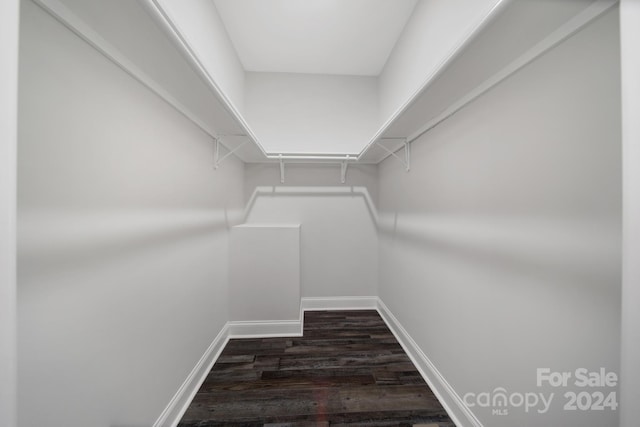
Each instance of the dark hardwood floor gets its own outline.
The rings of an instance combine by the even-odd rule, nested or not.
[[[179,427],[248,426],[336,426],[340,425],[361,426],[422,426],[455,427],[446,413],[377,312],[367,311],[318,311],[305,313],[304,336],[299,338],[242,339],[230,340],[181,420]]]

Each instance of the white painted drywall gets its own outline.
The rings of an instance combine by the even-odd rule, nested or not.
[[[243,165],[231,158],[216,172],[212,167],[212,140],[181,115],[29,1],[23,2],[20,55],[18,205],[18,414],[21,426],[152,426],[228,319],[228,230],[242,205]]]
[[[9,0],[0,3],[0,94],[0,167],[0,426],[17,427],[16,408],[16,288],[16,154],[17,132],[17,101],[19,6],[19,0]]]
[[[268,153],[277,154],[283,153],[332,154],[358,154],[374,133],[378,125],[378,106],[377,79],[373,77],[318,75],[310,74],[269,73],[247,73],[245,91],[245,116],[262,145]]]
[[[616,426],[618,411],[564,411],[565,391],[586,391],[575,387],[553,389],[536,386],[536,368],[570,371],[580,368],[618,372],[620,336],[621,174],[619,48],[617,10],[613,10],[472,103],[413,144],[411,173],[400,172],[393,158],[380,164],[380,297],[460,397],[468,393],[493,393],[497,387],[504,387],[508,394],[532,392],[556,393],[547,415],[510,406],[507,416],[492,415],[490,408],[474,407],[473,411],[485,426],[498,427],[553,425],[572,426]],[[617,388],[602,388],[588,391],[616,392]]]
[[[279,182],[280,171],[278,165],[247,165],[245,171],[245,191],[247,196],[254,196],[248,201],[247,223],[301,223],[301,271],[302,297],[369,296],[377,294],[377,234],[375,222],[375,208],[365,185],[355,185],[350,181],[345,185],[339,184],[340,168],[305,165],[286,165],[286,181],[284,185]],[[368,166],[357,180],[371,183],[370,188],[375,188],[375,166]],[[356,179],[355,174],[348,174],[348,181]]]
[[[640,169],[640,123],[637,119],[640,115],[640,57],[638,49],[640,45],[640,3],[636,0],[622,0],[620,4],[622,92],[623,187],[623,274],[622,301],[621,390],[620,427],[634,427],[640,418],[640,407],[638,403],[640,396],[640,265],[638,261],[640,254]]]
[[[333,187],[263,187],[259,189],[247,218],[247,223],[267,223],[280,222],[301,224],[301,285],[303,297],[340,296],[368,296],[376,294],[377,282],[377,238],[375,224],[364,194],[365,188],[344,189]]]
[[[244,85],[245,72],[212,0],[191,0],[187,2],[176,0],[154,0],[167,13],[168,17],[185,38],[187,42],[209,74],[239,112],[243,113]]]
[[[229,317],[231,321],[300,320],[300,225],[275,224],[243,224],[235,226],[231,229],[230,242],[230,264]]]
[[[379,123],[383,124],[392,117],[439,68],[501,0],[455,0],[451,1],[427,0],[419,0],[410,19],[379,76],[380,110]]]

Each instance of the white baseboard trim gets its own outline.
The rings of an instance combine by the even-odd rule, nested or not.
[[[461,427],[483,427],[483,425],[476,417],[453,388],[419,347],[417,344],[387,307],[382,300],[378,298],[378,312],[403,348],[429,386],[445,409],[456,426]]]
[[[227,323],[228,329],[228,338],[259,338],[282,337],[298,337],[302,336],[302,319],[298,320],[266,321],[231,321]]]
[[[290,321],[228,321],[212,342],[173,397],[167,406],[155,422],[152,427],[176,427],[200,387],[229,340],[233,338],[248,338],[293,337],[302,335],[302,320],[294,320]]]
[[[326,310],[350,310],[367,309],[376,310],[378,306],[378,297],[374,296],[355,297],[349,296],[344,297],[305,297],[301,299],[301,311]]]
[[[214,339],[190,373],[173,397],[165,409],[155,422],[152,427],[175,427],[179,422],[200,387],[222,351],[228,342],[228,324],[226,324]]]

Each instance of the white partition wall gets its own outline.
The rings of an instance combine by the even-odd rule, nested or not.
[[[230,288],[229,297],[231,321],[252,321],[299,320],[300,310],[300,224],[241,224],[232,228],[230,238]]]
[[[17,117],[18,42],[19,0],[8,0],[0,3],[0,94],[0,168],[0,425],[7,427],[17,427],[16,413],[16,230],[16,163]]]
[[[624,225],[622,311],[621,389],[620,427],[634,427],[640,418],[640,406],[637,401],[640,397],[640,325],[640,265],[638,261],[640,254],[640,124],[638,118],[640,114],[640,55],[638,49],[640,42],[640,3],[636,0],[622,0],[620,7],[622,70],[622,131],[623,149]]]

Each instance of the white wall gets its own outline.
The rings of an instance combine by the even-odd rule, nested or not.
[[[549,368],[555,371],[604,368],[619,372],[620,323],[621,162],[619,54],[617,13],[615,9],[469,105],[413,144],[411,173],[400,171],[392,159],[380,164],[380,296],[459,396],[487,392],[503,386],[508,392],[556,392],[549,414],[525,413],[523,408],[510,408],[508,416],[494,416],[489,409],[474,407],[474,413],[485,426],[617,426],[617,411],[563,411],[565,390],[585,391],[574,387],[553,389],[536,387],[536,368]]]
[[[640,417],[640,407],[638,403],[640,396],[640,313],[640,265],[637,260],[640,253],[640,173],[638,167],[640,160],[640,123],[638,119],[640,112],[640,56],[637,49],[640,44],[640,28],[637,24],[640,20],[640,3],[636,0],[621,0],[620,10],[622,71],[622,120],[624,201],[623,208],[623,228],[624,232],[623,249],[623,280],[622,299],[621,402],[620,427],[634,427]]]
[[[244,85],[245,72],[212,0],[191,0],[187,2],[178,0],[157,0],[156,2],[161,6],[173,23],[179,30],[213,79],[239,112],[243,113]]]
[[[230,243],[230,264],[229,317],[233,321],[300,320],[300,224],[241,224],[231,228]]]
[[[440,67],[479,24],[500,0],[457,0],[451,1],[419,0],[409,21],[390,56],[379,78],[380,108],[379,124],[382,124],[391,118]]]
[[[278,73],[247,73],[245,91],[245,112],[252,129],[268,153],[358,154],[377,129],[378,123],[378,107],[377,78],[371,77]]]
[[[18,193],[18,412],[21,426],[151,426],[227,320],[228,252],[228,226],[242,205],[243,165],[230,158],[219,171],[212,170],[212,140],[182,116],[30,2],[23,2],[21,37]]]
[[[340,185],[340,167],[304,165],[286,165],[286,184],[280,184],[280,173],[278,165],[247,165],[245,171],[245,195],[250,196],[258,190],[254,198],[248,202],[247,223],[301,223],[301,277],[302,297],[341,296],[368,296],[377,294],[377,232],[375,222],[375,209],[364,182],[370,183],[370,188],[375,188],[375,166],[363,167],[357,174],[355,169],[349,168],[347,184]]]
[[[16,245],[16,153],[17,131],[17,92],[19,0],[0,1],[0,94],[0,167],[0,425],[7,427],[16,427],[16,422]]]

